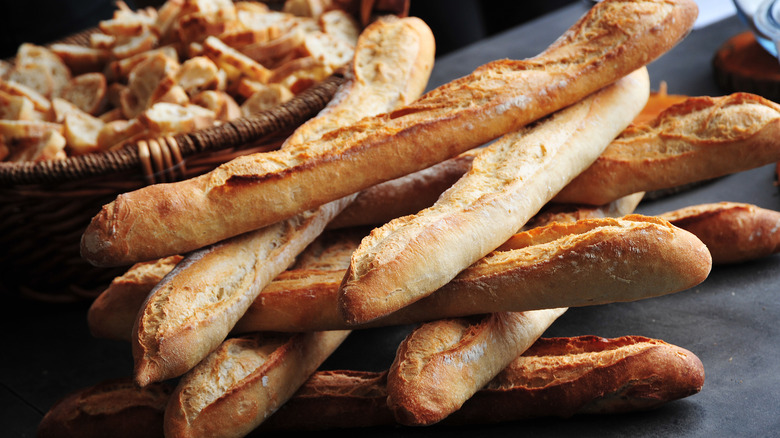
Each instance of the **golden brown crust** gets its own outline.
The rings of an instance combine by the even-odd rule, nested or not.
[[[69,394],[56,402],[45,415],[38,427],[36,436],[40,438],[100,438],[108,436],[124,438],[146,437],[153,438],[162,438],[164,411],[174,387],[167,382],[150,385],[144,388],[137,387],[130,377],[104,381],[95,385]]]
[[[434,204],[440,195],[468,171],[475,156],[476,150],[471,150],[423,170],[399,178],[375,185],[360,192],[353,203],[348,207],[327,226],[332,229],[368,225],[379,226],[399,217],[415,213]]]
[[[500,245],[515,233],[561,189],[595,160],[609,143],[621,132],[642,109],[649,93],[649,81],[646,69],[642,68],[587,98],[531,126],[509,133],[479,151],[469,171],[441,196],[434,205],[414,215],[398,218],[371,232],[355,252],[341,287],[339,301],[345,320],[353,324],[361,324],[388,314],[428,295],[455,277],[458,273]]]
[[[658,215],[662,218],[681,228],[685,229],[699,237],[707,246],[712,256],[713,264],[723,264],[738,263],[768,256],[780,252],[780,212],[762,208],[750,204],[729,202],[696,205]]]
[[[686,289],[698,284],[707,276],[711,264],[707,248],[691,234],[656,218],[630,216],[622,219],[601,218],[582,220],[575,224],[552,224],[515,235],[502,247],[465,270],[451,282],[429,296],[394,313],[361,326],[366,327],[415,323],[437,319],[500,311],[520,311],[551,307],[571,307],[641,299]],[[261,292],[233,328],[236,333],[260,331],[297,331],[344,329],[349,327],[341,317],[337,304],[338,290],[351,254],[364,234],[362,230],[329,231],[307,248],[293,268],[280,274]],[[116,309],[114,313],[135,315],[138,308]],[[550,279],[554,275],[558,284],[566,284],[566,288],[552,288]],[[575,265],[578,270],[564,269]]]
[[[635,70],[665,52],[687,34],[698,11],[692,0],[674,1],[600,2],[549,49],[537,57],[523,61],[496,61],[478,69],[472,74],[436,89],[410,105],[387,114],[363,120],[346,129],[338,130],[307,146],[239,158],[202,177],[170,185],[155,185],[123,195],[96,215],[83,236],[82,255],[94,264],[121,264],[178,253],[273,223],[324,203],[438,163],[575,102]],[[343,175],[335,183],[331,175]],[[184,222],[202,224],[190,228]],[[204,223],[215,224],[206,230]]]
[[[555,338],[540,340],[514,361],[481,391],[468,401],[462,410],[448,419],[452,423],[469,423],[478,420],[485,422],[498,422],[545,416],[567,417],[579,413],[602,414],[651,409],[663,403],[693,395],[701,390],[705,379],[703,364],[692,352],[662,341],[636,336],[608,339],[591,336],[573,338]]]
[[[182,378],[171,397],[166,409],[164,422],[165,436],[170,438],[177,437],[241,437],[254,429],[291,397],[299,387],[342,342],[349,334],[348,330],[327,332],[311,332],[291,335],[281,334],[260,334],[227,340],[201,363]]]
[[[454,413],[445,419],[441,424],[482,424],[501,421],[515,421],[541,417],[565,417],[584,413],[611,414],[654,408],[668,402],[696,394],[703,386],[705,375],[701,361],[690,351],[658,340],[635,336],[607,339],[594,336],[567,338],[541,338]],[[128,378],[102,383],[71,394],[54,404],[37,429],[39,438],[102,438],[106,436],[128,436],[163,437],[163,414],[173,389],[167,382],[140,389]],[[395,420],[387,405],[386,372],[335,370],[315,372],[282,407],[248,436],[261,436],[265,432],[277,430],[317,430],[396,425]]]
[[[707,247],[692,234],[655,218],[631,215],[621,219],[587,219],[568,224],[556,223],[515,235],[500,248],[471,266],[435,293],[402,311],[404,315],[413,320],[424,317],[426,309],[435,309],[436,315],[460,315],[511,310],[516,311],[563,307],[575,307],[644,299],[685,290],[705,281],[710,271],[712,263]],[[554,284],[564,285],[558,289]]]
[[[318,139],[322,134],[342,126],[333,120],[357,120],[375,112],[366,110],[373,107],[386,108],[384,112],[411,102],[423,93],[427,84],[434,61],[435,43],[431,31],[423,21],[415,17],[402,19],[392,16],[385,16],[369,25],[362,33],[356,48],[355,63],[346,73],[350,88],[369,87],[374,91],[370,93],[341,93],[335,97],[318,116],[308,121],[285,141],[285,144],[299,144]]]
[[[570,224],[554,224],[517,234],[502,247],[466,269],[450,282],[429,296],[386,316],[358,326],[349,326],[339,315],[336,303],[338,286],[343,271],[322,270],[288,271],[269,285],[236,325],[235,330],[242,332],[262,330],[299,331],[383,326],[416,323],[437,319],[503,311],[522,311],[548,308],[584,306],[643,299],[688,289],[703,281],[710,271],[711,261],[707,247],[690,233],[655,218],[633,215],[622,219],[589,219]],[[566,286],[559,288],[553,287],[552,283]]]
[[[132,342],[136,381],[140,385],[180,376],[199,362],[223,341],[263,288],[290,265],[302,250],[321,233],[328,221],[338,213],[349,200],[333,202],[287,220],[192,253],[160,282],[146,300],[133,328]]]
[[[149,294],[160,281],[166,275],[182,260],[183,256],[172,256],[154,261],[138,263],[133,266],[123,275],[115,278],[107,288],[92,303],[87,314],[87,321],[92,336],[100,338],[120,340],[129,340],[132,334],[132,328],[139,310],[143,305]]]
[[[554,200],[563,203],[583,203],[600,205],[630,193],[670,188],[746,170],[780,161],[780,152],[776,140],[780,135],[780,105],[758,96],[745,93],[737,93],[720,97],[693,97],[670,107],[651,122],[630,127],[606,149],[596,162],[559,193]]]
[[[566,308],[524,312],[507,312],[495,313],[481,317],[439,320],[421,325],[406,337],[399,347],[394,361],[389,370],[387,379],[388,405],[399,423],[407,425],[429,425],[439,422],[461,407],[463,403],[538,339],[554,320],[564,313]]]
[[[530,220],[526,223],[521,231],[525,231],[554,222],[573,222],[582,219],[589,219],[609,217],[614,217],[618,218],[632,213],[642,200],[645,194],[644,192],[639,192],[622,197],[610,203],[598,206],[593,206],[582,204],[563,204],[549,203],[538,213]]]
[[[248,198],[241,196],[255,179],[244,167],[248,159],[230,163],[210,174],[173,184],[151,186],[133,193],[122,195],[101,210],[82,239],[82,253],[91,263],[116,265],[190,251],[241,233],[257,229],[285,219],[324,203],[311,203],[306,207],[258,224],[255,218],[262,218],[285,203],[296,202],[302,188],[289,185],[277,191],[252,195]],[[323,133],[354,122],[363,117],[387,112],[416,98],[423,92],[432,68],[434,55],[433,37],[428,27],[416,17],[400,20],[381,20],[371,25],[362,33],[355,50],[355,56],[346,73],[347,80],[324,110],[314,118],[297,129],[278,152],[259,155],[258,159],[266,159],[274,167],[280,166],[285,157],[305,158],[316,153],[314,149]],[[288,181],[286,170],[270,177],[272,184]],[[251,224],[238,229],[230,224],[231,212],[240,212],[231,219]],[[332,174],[328,174],[319,184],[325,189],[332,186]],[[343,197],[337,196],[325,201],[333,201]],[[282,192],[285,200],[277,199]],[[229,178],[236,171],[235,179]]]
[[[541,338],[453,414],[443,420],[441,424],[483,424],[502,421],[515,421],[543,417],[567,417],[577,414],[606,414],[648,409],[698,393],[703,385],[705,377],[702,362],[690,351],[658,340],[637,336],[630,336],[608,339],[595,336],[582,336],[569,338]],[[257,430],[313,430],[394,425],[395,421],[386,406],[386,372],[325,371],[314,374],[291,400]]]

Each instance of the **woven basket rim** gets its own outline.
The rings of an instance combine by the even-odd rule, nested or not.
[[[324,80],[310,87],[286,102],[268,110],[193,132],[166,136],[170,141],[160,143],[176,145],[181,159],[185,159],[196,154],[237,148],[269,136],[292,130],[324,108],[344,81],[344,68],[340,68]],[[0,188],[10,188],[18,186],[44,184],[54,184],[110,175],[128,171],[135,171],[143,175],[143,164],[138,142],[133,142],[112,150],[68,157],[58,160],[11,162],[0,162]],[[46,44],[47,47],[58,44],[88,45],[90,35],[101,30],[96,26],[72,34]]]
[[[180,149],[182,159],[201,153],[239,147],[278,133],[293,129],[325,107],[344,80],[343,70],[339,70],[321,82],[312,86],[295,96],[290,100],[271,109],[218,125],[192,132],[171,136]],[[117,149],[103,152],[68,157],[60,160],[12,162],[0,162],[0,187],[36,184],[49,184],[107,175],[124,171],[142,169],[138,143],[134,142]]]

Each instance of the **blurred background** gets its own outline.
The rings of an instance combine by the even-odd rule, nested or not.
[[[440,56],[458,48],[529,20],[573,2],[586,0],[549,0],[527,1],[505,0],[411,0],[410,14],[422,18],[432,29],[437,41],[437,54]],[[0,7],[0,58],[12,57],[21,43],[28,42],[43,44],[96,25],[101,20],[110,18],[115,8],[114,0],[24,0],[18,1],[2,0]],[[131,7],[159,6],[163,0],[124,0]]]

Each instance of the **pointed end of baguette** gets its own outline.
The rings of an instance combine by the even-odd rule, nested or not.
[[[343,319],[347,325],[352,326],[362,324],[375,319],[374,312],[369,307],[368,300],[359,286],[348,280],[349,276],[349,269],[339,289],[338,296],[338,301],[339,311]]]
[[[81,237],[80,246],[81,257],[93,265],[102,267],[107,265],[106,254],[111,252],[113,246],[109,235],[110,233],[105,225],[109,220],[113,206],[113,202],[104,206],[98,214],[93,218]]]
[[[142,360],[136,363],[134,373],[134,380],[136,384],[140,387],[144,387],[150,384],[156,380],[154,377],[155,373],[150,365],[148,361]]]

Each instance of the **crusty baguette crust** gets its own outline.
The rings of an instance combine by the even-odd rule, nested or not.
[[[521,311],[555,307],[572,307],[642,299],[687,289],[704,280],[709,272],[711,263],[706,246],[691,234],[660,219],[634,215],[619,219],[593,218],[570,224],[552,224],[515,235],[503,246],[465,270],[449,283],[431,295],[396,312],[360,326],[370,327],[417,323],[437,319],[501,311]],[[353,328],[341,318],[338,306],[338,289],[351,255],[364,233],[360,230],[329,231],[307,248],[292,268],[280,274],[262,291],[233,328],[235,334],[262,331],[291,332]],[[101,320],[110,320],[115,314],[136,313],[136,308],[109,311]],[[559,220],[571,220],[571,215],[567,214]],[[567,287],[552,287],[553,283]],[[576,265],[576,270],[565,268]]]
[[[636,208],[643,199],[645,194],[644,192],[638,192],[633,194],[625,196],[607,204],[599,206],[591,206],[583,204],[563,204],[549,203],[523,226],[522,231],[526,231],[536,227],[543,226],[552,222],[574,222],[581,219],[613,217],[618,218],[633,213]]]
[[[379,226],[401,216],[413,214],[434,204],[443,191],[452,186],[471,166],[476,150],[470,150],[458,156],[423,170],[374,186],[362,191],[351,205],[327,226],[332,229],[344,227],[370,225]],[[688,96],[666,94],[665,88],[657,92],[651,92],[647,102],[638,116],[631,123],[638,124],[649,122],[671,105],[685,101]],[[575,215],[575,219],[589,217],[605,217],[596,209],[589,209],[584,205],[558,204],[547,208],[544,214],[538,214],[524,226],[524,230],[533,227],[547,214],[561,215],[565,210],[569,210]],[[628,196],[624,201],[627,205],[634,201],[638,204],[642,197],[642,192]],[[618,217],[624,214],[609,216]]]
[[[124,264],[180,253],[273,223],[316,206],[438,163],[573,103],[639,68],[668,50],[687,34],[697,14],[696,4],[691,0],[648,1],[631,2],[607,1],[597,4],[550,48],[537,57],[522,61],[499,60],[479,68],[470,75],[437,88],[411,104],[387,114],[365,119],[347,128],[333,131],[319,140],[295,148],[238,158],[201,177],[167,185],[159,184],[121,195],[94,217],[82,238],[82,256],[93,263],[101,265]]]
[[[416,214],[396,219],[373,231],[363,241],[353,257],[341,287],[339,301],[345,320],[352,324],[361,324],[388,314],[428,295],[451,280],[461,271],[500,245],[516,232],[561,189],[595,160],[604,149],[631,121],[642,109],[649,93],[649,81],[646,69],[642,68],[587,98],[533,125],[505,135],[478,153],[469,171],[441,196],[434,205]]]
[[[685,290],[702,282],[709,274],[712,262],[707,247],[692,234],[655,218],[632,215],[622,219],[589,219],[570,224],[552,224],[513,236],[504,246],[467,268],[449,283],[427,297],[386,316],[358,326],[349,325],[341,319],[336,302],[338,284],[342,271],[323,270],[289,271],[281,275],[265,289],[233,329],[242,333],[259,330],[296,331],[373,327],[416,323],[438,319],[504,311],[521,311],[563,307],[575,307],[644,299]]]
[[[517,417],[516,409],[527,406],[530,416],[550,415],[566,417],[579,413],[603,414],[651,409],[666,401],[687,397],[700,391],[704,382],[705,375],[702,363],[691,351],[657,340],[636,336],[608,339],[591,336],[574,338],[552,338],[535,344],[506,368],[482,392],[506,399],[521,393],[527,396],[525,400],[520,397],[511,404],[501,405],[499,409],[487,411],[479,398],[470,401],[475,412],[471,414],[490,422],[504,421]],[[470,421],[467,415],[453,420],[463,422]]]
[[[738,263],[761,258],[780,252],[780,212],[742,203],[722,202],[718,203],[696,205],[658,215],[662,218],[669,221],[675,225],[697,235],[707,246],[712,255],[713,264],[723,264]]]
[[[630,127],[606,149],[596,162],[557,195],[553,201],[564,203],[583,203],[599,205],[633,192],[666,189],[686,184],[710,179],[780,161],[780,148],[777,141],[780,136],[780,105],[758,96],[746,93],[737,93],[720,97],[693,97],[670,107],[651,122]]]
[[[571,223],[555,223],[512,236],[501,248],[475,263],[443,287],[403,312],[410,320],[419,320],[429,313],[451,316],[512,310],[517,311],[563,307],[576,307],[645,299],[689,289],[705,280],[710,272],[712,261],[706,246],[694,235],[656,218],[633,215],[620,219],[586,219]]]
[[[145,302],[134,325],[131,339],[137,384],[142,386],[152,382],[173,378],[184,374],[220,345],[263,288],[288,267],[302,250],[321,233],[328,221],[334,217],[349,200],[333,202],[287,220],[192,253],[157,285]]]
[[[289,399],[306,380],[348,335],[350,331],[331,331],[294,334],[257,334],[245,337],[228,339],[201,363],[182,378],[172,395],[165,411],[164,428],[166,438],[193,438],[242,437],[255,428]]]
[[[163,424],[164,412],[174,388],[169,382],[158,383],[142,388],[136,386],[131,377],[107,380],[69,394],[57,401],[44,416],[39,424],[36,434],[37,438],[101,438],[105,437],[134,438],[140,437],[163,438]]]
[[[266,217],[264,212],[275,210],[279,204],[295,202],[302,187],[286,186],[281,193],[271,189],[271,196],[256,193],[247,197],[243,185],[253,186],[252,177],[226,185],[213,182],[235,171],[241,174],[244,163],[225,163],[225,169],[178,183],[150,186],[130,194],[120,195],[116,201],[106,206],[95,218],[82,238],[82,256],[96,265],[118,265],[187,252],[227,238],[265,226],[342,197],[337,196],[284,215],[277,215],[260,223],[251,217]],[[273,166],[279,165],[286,156],[302,158],[316,153],[313,146],[322,143],[319,139],[325,133],[355,122],[361,118],[388,112],[417,98],[425,90],[434,60],[434,40],[430,29],[419,18],[378,20],[363,31],[355,48],[355,55],[346,72],[346,81],[323,111],[295,131],[277,152],[260,154],[257,159],[266,160]],[[231,220],[248,221],[251,225],[237,229],[229,224]],[[326,187],[332,186],[332,174],[327,174],[328,181],[319,182]],[[287,180],[283,172],[270,178]]]
[[[484,424],[505,421],[516,421],[542,417],[567,417],[578,414],[600,414],[621,413],[655,408],[663,404],[693,395],[701,391],[705,378],[704,366],[696,355],[685,349],[659,340],[636,336],[605,339],[594,335],[568,338],[541,338],[452,414],[440,424]],[[386,372],[335,371],[316,372],[286,404],[257,430],[258,434],[270,430],[320,430],[395,425],[395,421],[386,404]]]
[[[469,170],[478,149],[474,149],[426,169],[369,188],[359,193],[354,201],[328,225],[328,229],[335,229],[368,225],[379,226],[399,217],[413,214],[433,205],[442,193],[449,188]],[[631,213],[643,198],[645,192],[638,192],[618,199],[606,205],[596,206],[581,204],[549,204],[524,225],[523,229],[528,229],[548,222],[553,215],[562,221],[564,215],[569,215],[569,219],[575,220],[583,218],[618,217]]]
[[[284,144],[301,144],[318,139],[321,135],[344,125],[332,122],[338,120],[358,120],[368,115],[375,115],[377,111],[367,111],[366,108],[379,108],[392,109],[411,103],[424,92],[433,66],[435,54],[435,41],[430,29],[423,21],[415,17],[399,18],[390,15],[382,17],[368,26],[362,33],[355,48],[356,52],[354,59],[357,64],[351,69],[348,80],[354,82],[353,87],[369,87],[374,91],[370,94],[350,93],[341,93],[334,98],[318,116],[306,122],[303,129],[298,129],[286,140]]]
[[[87,314],[87,322],[92,336],[99,338],[119,340],[129,340],[132,335],[132,329],[139,311],[153,289],[183,258],[182,256],[171,256],[157,260],[135,264],[122,275],[114,279],[110,284],[91,304]]]
[[[367,225],[380,226],[396,218],[416,213],[434,204],[441,194],[450,187],[469,170],[478,149],[474,149],[420,171],[373,186],[360,192],[352,203],[329,224],[328,228],[333,229]]]
[[[516,421],[542,417],[567,417],[578,414],[614,414],[655,408],[663,404],[699,393],[706,376],[701,361],[690,351],[658,340],[635,336],[607,339],[594,336],[568,338],[541,338],[456,411],[444,420],[441,424],[484,424],[501,421]],[[56,403],[44,417],[38,429],[39,438],[103,438],[107,436],[128,437],[163,437],[163,415],[173,389],[167,382],[140,389],[128,378],[104,383],[72,393]],[[387,405],[387,372],[333,370],[315,372],[286,403],[248,436],[260,436],[269,431],[292,430],[320,430],[397,425]]]
[[[255,302],[234,328],[238,332],[248,332],[264,330],[279,331],[302,331],[346,328],[335,304],[339,284],[348,266],[351,255],[358,246],[361,240],[370,230],[358,226],[344,229],[330,230],[320,236],[301,253],[292,267],[278,276],[263,290],[261,303]],[[140,308],[154,287],[170,272],[181,257],[173,256],[159,261],[138,263],[121,276],[116,278],[91,306],[88,317],[91,333],[97,337],[121,340],[129,340],[132,333],[132,326]],[[642,196],[633,195],[599,207],[569,206],[555,206],[541,213],[531,221],[538,226],[554,221],[571,221],[581,218],[619,217],[632,213]],[[379,323],[392,323],[390,318]],[[440,315],[446,317],[463,315]]]
[[[465,401],[486,384],[513,360],[534,343],[542,334],[567,309],[550,309],[525,312],[501,312],[479,317],[440,320],[421,325],[406,337],[399,347],[387,378],[388,406],[399,423],[407,425],[429,425],[439,422],[460,408]]]

